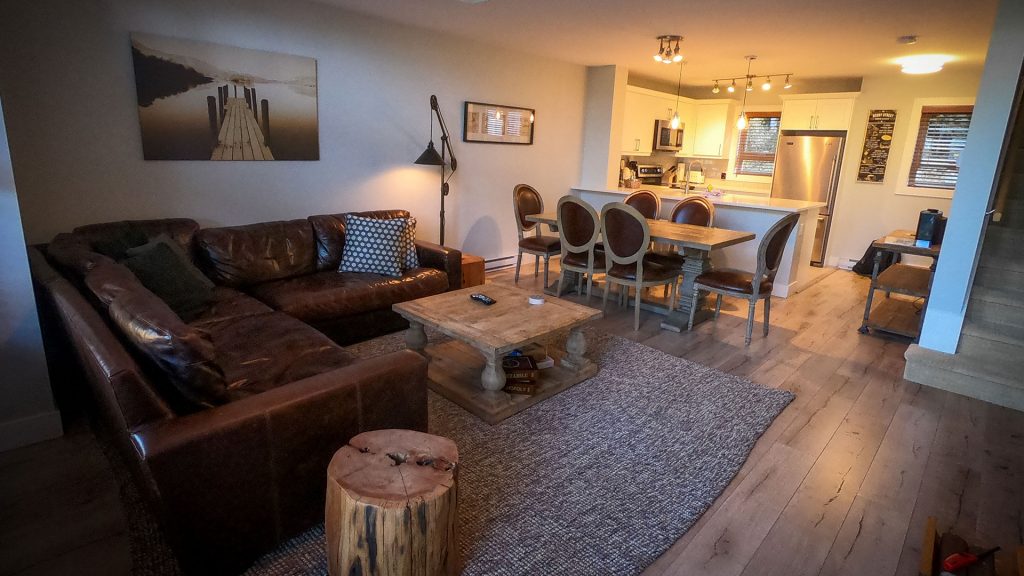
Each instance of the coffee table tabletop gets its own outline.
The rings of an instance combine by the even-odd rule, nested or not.
[[[473,413],[490,424],[495,424],[596,374],[599,367],[585,357],[586,341],[580,326],[603,315],[602,311],[548,296],[542,304],[532,305],[528,302],[529,292],[511,286],[487,284],[393,305],[393,310],[410,322],[405,338],[407,346],[429,359],[428,382],[431,389]],[[507,380],[501,363],[506,353],[535,342],[553,339],[555,335],[567,331],[564,350],[547,347],[547,354],[555,360],[557,365],[541,370],[534,395],[508,393],[503,390]],[[426,325],[450,337],[450,341],[428,344],[425,332]],[[469,298],[476,291],[495,299],[495,304],[488,306]]]
[[[543,304],[533,305],[528,303],[529,292],[518,288],[496,284],[488,284],[454,291],[393,305],[393,310],[408,320],[418,322],[464,342],[485,353],[503,354],[523,346],[545,335],[574,328],[603,315],[602,311],[547,295]],[[489,306],[470,299],[470,295],[479,292],[495,299],[495,304]]]

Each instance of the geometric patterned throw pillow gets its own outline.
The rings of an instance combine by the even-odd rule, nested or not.
[[[416,220],[413,216],[403,220],[407,222],[406,230],[403,235],[404,256],[403,271],[419,267],[419,262],[415,243],[416,229]]]
[[[406,230],[409,224],[403,219],[386,220],[352,215],[346,215],[345,241],[341,263],[339,268],[339,272],[370,272],[395,277],[402,277],[402,268],[407,256]]]

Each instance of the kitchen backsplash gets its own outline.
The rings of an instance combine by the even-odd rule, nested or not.
[[[622,158],[628,162],[634,161],[640,164],[648,164],[659,165],[666,171],[679,163],[694,161],[700,162],[706,178],[720,178],[722,173],[726,172],[728,165],[728,160],[724,159],[692,158],[687,158],[679,157],[669,154],[656,154],[649,156],[623,156]]]

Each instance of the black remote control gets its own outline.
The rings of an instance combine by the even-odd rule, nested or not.
[[[482,303],[489,306],[494,304],[496,301],[488,296],[484,294],[480,293],[474,293],[470,295],[471,299]]]

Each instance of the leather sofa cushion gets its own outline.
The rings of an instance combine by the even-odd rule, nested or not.
[[[239,317],[268,313],[274,310],[256,299],[232,288],[224,287],[216,287],[213,292],[213,301],[199,316],[188,323],[195,327],[204,328],[207,324]]]
[[[316,330],[298,320],[280,312],[270,312],[262,314],[240,316],[204,323],[203,327],[212,340],[217,356],[217,363],[223,370],[227,387],[236,395],[257,393],[351,364],[355,358]]]
[[[197,235],[197,244],[203,266],[216,283],[233,287],[239,287],[308,274],[315,270],[317,245],[312,227],[307,219],[261,223],[243,226],[203,229]]]
[[[748,294],[753,294],[753,273],[728,268],[713,270],[703,273],[696,278],[695,282],[714,288]],[[769,294],[773,288],[773,283],[764,278],[760,283],[759,294]]]
[[[194,220],[182,218],[122,221],[87,225],[75,228],[73,233],[82,238],[95,250],[117,260],[123,258],[127,249],[144,244],[161,235],[166,235],[179,244],[187,254],[191,254],[193,238],[199,229],[198,223]]]
[[[393,278],[371,273],[337,272],[322,272],[275,282],[266,283],[250,288],[251,294],[271,307],[304,321],[314,323],[380,309],[390,309],[392,304],[441,293],[448,289],[448,281],[446,273],[430,268],[416,268],[406,271],[401,277]]]
[[[187,406],[194,408],[203,408],[227,403],[230,398],[222,369],[217,365],[214,344],[209,335],[200,329],[185,324],[163,301],[147,290],[128,287],[119,291],[110,301],[108,311],[111,319],[126,339],[142,354],[151,360],[164,375]]]
[[[314,230],[317,246],[316,267],[317,271],[338,270],[343,252],[345,232],[345,213],[309,216],[308,220]],[[405,210],[374,210],[376,211],[353,212],[354,215],[370,218],[390,219],[399,218],[410,218],[410,213]]]
[[[59,233],[46,247],[46,255],[62,269],[72,273],[78,278],[82,278],[91,270],[101,263],[114,263],[112,259],[93,250],[86,238],[72,233]]]

